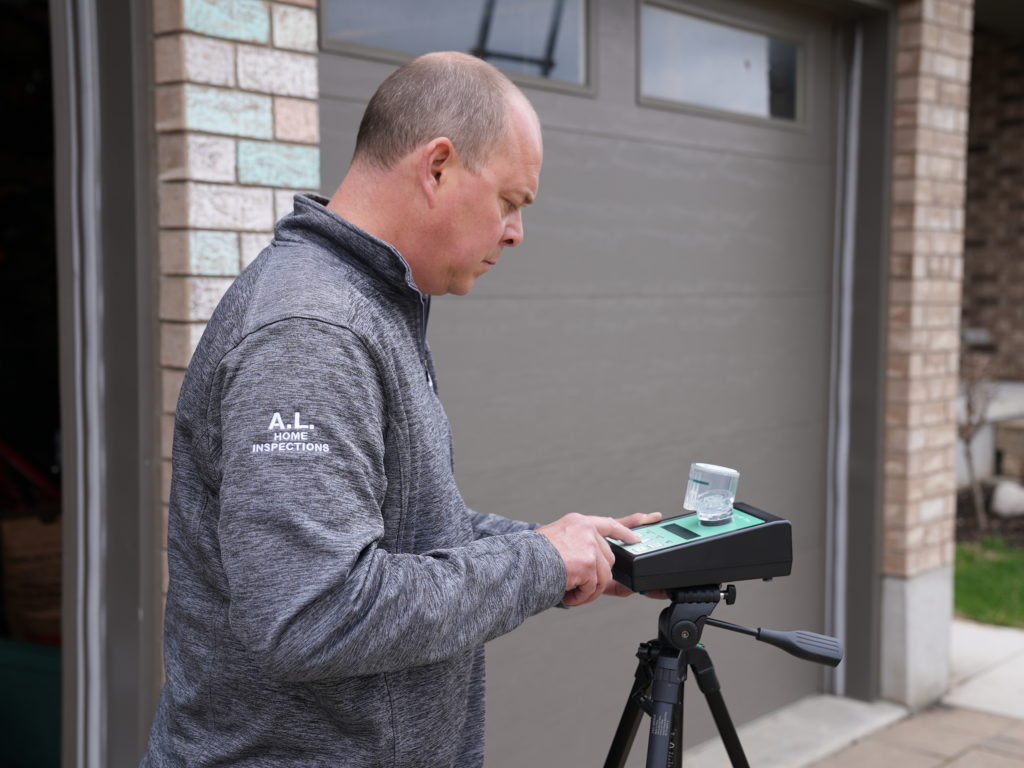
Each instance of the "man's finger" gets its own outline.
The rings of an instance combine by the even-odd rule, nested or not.
[[[587,593],[595,588],[598,577],[597,570],[598,564],[594,562],[586,565],[584,571],[574,586],[574,589],[579,590],[583,593]]]
[[[628,516],[616,519],[618,522],[628,528],[633,528],[638,526],[652,524],[658,522],[662,519],[662,512],[654,512],[652,513],[634,513]]]
[[[587,581],[578,585],[567,594],[565,598],[566,604],[575,606],[585,604],[590,601],[596,596],[597,586],[597,580],[596,575],[592,575]]]
[[[595,539],[604,559],[608,564],[610,566],[614,565],[615,557],[608,542],[602,536],[595,534]]]
[[[612,581],[606,588],[604,594],[619,597],[623,597],[631,595],[635,593],[623,584]]]
[[[637,543],[641,541],[641,537],[618,520],[611,518],[596,518],[595,528],[602,536],[615,538],[628,544]]]
[[[565,605],[572,607],[577,607],[585,604],[591,601],[591,597],[583,595],[578,588],[568,593],[564,599]]]

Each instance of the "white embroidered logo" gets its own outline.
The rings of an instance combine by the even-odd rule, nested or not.
[[[303,424],[300,412],[295,412],[292,424],[286,424],[279,412],[275,412],[271,418],[267,431],[272,433],[270,442],[252,444],[252,453],[280,453],[284,452],[303,453],[330,453],[330,444],[317,442],[309,436],[315,431],[316,427],[312,424]]]

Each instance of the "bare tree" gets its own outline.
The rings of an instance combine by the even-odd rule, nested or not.
[[[969,351],[966,347],[961,349],[961,373],[964,401],[964,417],[958,424],[958,436],[963,446],[966,467],[973,497],[973,504],[979,531],[988,530],[988,518],[984,503],[984,495],[975,468],[971,448],[974,437],[985,423],[986,412],[994,396],[994,391],[989,373],[992,361],[991,356],[983,353]]]

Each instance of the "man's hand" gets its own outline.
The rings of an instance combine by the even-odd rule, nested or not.
[[[640,542],[640,537],[630,529],[637,526],[654,523],[661,519],[661,513],[637,513],[621,518],[587,516],[573,513],[537,530],[549,539],[562,556],[567,574],[567,581],[564,603],[569,606],[584,605],[604,593],[617,594],[611,574],[614,556],[605,537],[615,538],[628,544]]]

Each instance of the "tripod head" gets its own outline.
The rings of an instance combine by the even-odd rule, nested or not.
[[[712,626],[751,636],[760,641],[777,647],[794,656],[812,662],[834,667],[841,663],[844,653],[842,644],[837,638],[803,630],[784,631],[761,628],[754,629],[710,618],[711,613],[722,599],[729,605],[735,602],[737,595],[736,587],[730,584],[723,590],[720,584],[667,590],[672,603],[662,611],[659,617],[659,641],[682,651],[697,647],[705,626]]]

